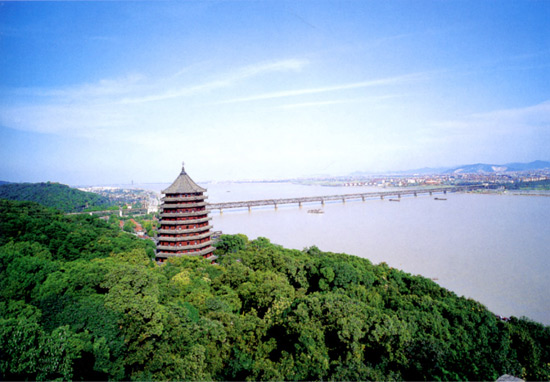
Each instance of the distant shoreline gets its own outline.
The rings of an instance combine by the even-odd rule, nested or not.
[[[471,193],[484,194],[493,194],[519,196],[531,196],[550,197],[550,190],[538,190],[534,189],[530,190],[526,189],[527,190],[487,190],[475,191]]]

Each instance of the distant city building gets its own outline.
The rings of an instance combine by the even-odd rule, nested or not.
[[[162,262],[171,257],[190,256],[201,256],[212,260],[216,260],[212,253],[215,249],[212,245],[210,219],[206,208],[205,195],[206,189],[199,186],[191,179],[182,165],[182,172],[168,188],[161,192],[166,195],[161,199],[160,214],[160,226],[158,232],[158,238],[156,260]]]

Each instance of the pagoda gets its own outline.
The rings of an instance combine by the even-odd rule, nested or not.
[[[160,225],[158,233],[156,260],[161,263],[172,257],[189,256],[201,256],[209,259],[216,260],[212,253],[215,249],[212,245],[210,219],[206,206],[206,190],[195,183],[189,176],[182,165],[182,171],[173,183],[162,192],[165,196],[161,199],[160,214]]]

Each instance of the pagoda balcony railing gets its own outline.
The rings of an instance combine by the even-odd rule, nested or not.
[[[173,246],[161,245],[157,245],[157,250],[162,250],[175,251],[187,249],[197,249],[204,248],[204,247],[212,245],[212,240],[211,242],[210,240],[203,243],[192,245]],[[159,243],[161,242],[159,239]]]
[[[205,226],[196,228],[188,229],[160,229],[156,232],[159,234],[179,234],[192,233],[199,232],[212,229],[214,227],[211,225],[207,225]]]
[[[193,256],[202,256],[206,255],[215,251],[215,247],[211,247],[200,251],[184,253],[166,252],[157,252],[156,257],[164,258],[171,257]]]
[[[183,212],[169,213],[161,213],[160,216],[161,218],[168,217],[187,217],[203,215],[207,215],[209,211],[204,210],[202,211]]]
[[[197,224],[205,222],[212,220],[212,217],[208,216],[207,217],[196,219],[185,220],[181,220],[171,221],[163,220],[160,222],[161,226],[170,225],[184,225]]]
[[[198,240],[212,236],[213,232],[208,232],[203,234],[192,236],[183,236],[179,237],[169,236],[159,236],[158,239],[159,242],[174,242],[187,241]]]
[[[162,209],[171,208],[187,208],[202,207],[207,205],[207,203],[205,202],[201,202],[199,203],[195,203],[179,204],[175,204],[165,203],[161,204],[160,208]]]
[[[176,202],[195,201],[204,200],[208,198],[208,196],[204,195],[191,196],[185,197],[172,197],[168,195],[159,199],[163,202],[168,201],[172,202]]]

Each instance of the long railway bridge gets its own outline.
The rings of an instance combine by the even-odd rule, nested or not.
[[[269,199],[245,201],[214,203],[207,204],[207,210],[219,210],[220,214],[224,209],[229,209],[248,208],[249,212],[253,207],[268,206],[274,206],[275,210],[279,205],[290,204],[295,204],[300,207],[305,203],[321,203],[323,206],[325,202],[334,201],[340,201],[344,203],[349,200],[360,200],[364,201],[368,199],[381,199],[395,197],[399,199],[403,196],[417,196],[421,194],[427,194],[432,195],[436,193],[441,194],[456,192],[463,192],[472,191],[476,189],[484,189],[488,187],[481,185],[474,185],[470,186],[460,186],[435,188],[399,190],[359,193],[335,195],[306,197],[275,199]]]

